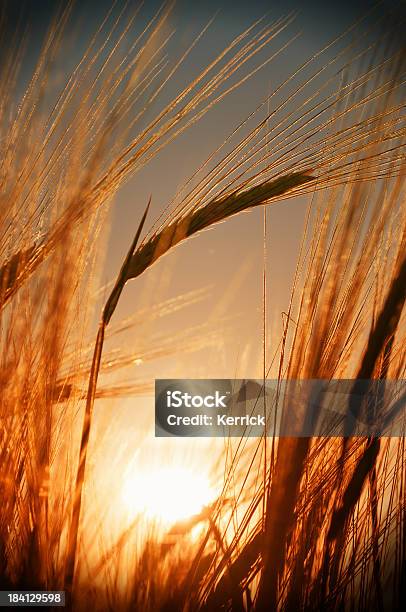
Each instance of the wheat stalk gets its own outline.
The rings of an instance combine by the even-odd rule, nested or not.
[[[141,220],[132,244],[125,259],[113,289],[103,309],[94,351],[81,436],[79,462],[74,492],[72,515],[69,531],[64,586],[71,593],[73,587],[77,542],[88,447],[92,417],[105,334],[106,329],[114,312],[126,282],[138,276],[155,262],[160,257],[181,241],[209,227],[243,211],[263,204],[314,179],[309,172],[287,175],[245,191],[235,193],[221,200],[212,202],[204,208],[187,215],[179,224],[171,224],[153,240],[147,243],[137,252],[136,249],[146,218],[150,206],[149,202]]]

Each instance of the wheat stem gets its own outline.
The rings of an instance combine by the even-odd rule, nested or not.
[[[149,201],[131,246],[120,271],[113,289],[103,309],[95,346],[90,375],[80,446],[79,462],[75,485],[71,522],[69,530],[64,584],[67,591],[71,595],[73,586],[79,525],[88,448],[94,402],[96,394],[97,384],[101,361],[105,332],[106,328],[117,305],[118,301],[127,279],[128,273],[128,267],[135,250],[146,219],[150,204]]]

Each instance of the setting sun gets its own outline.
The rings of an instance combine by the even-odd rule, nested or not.
[[[215,498],[215,492],[208,479],[205,475],[180,467],[170,467],[153,470],[147,473],[129,475],[125,480],[122,493],[124,503],[129,513],[134,516],[142,514],[149,518],[168,525],[184,520],[199,513],[205,506],[213,502]]]

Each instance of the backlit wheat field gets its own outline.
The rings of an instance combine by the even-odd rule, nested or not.
[[[99,612],[324,611],[389,611],[402,609],[406,600],[406,458],[405,437],[406,229],[405,4],[401,1],[323,3],[319,0],[171,2],[110,0],[1,0],[0,15],[0,606],[39,604],[57,611],[61,600],[41,594],[64,592],[66,610]],[[266,432],[257,435],[247,424],[238,435],[159,435],[155,418],[155,380],[248,381],[242,388],[265,423]],[[329,410],[339,399],[344,383],[350,391],[342,417],[344,434],[329,420],[322,431],[314,424],[325,417],[310,390],[291,400],[287,389],[310,389],[313,380],[330,385]]]

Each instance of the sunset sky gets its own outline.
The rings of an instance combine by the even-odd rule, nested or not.
[[[284,426],[315,425],[324,408],[310,386],[289,396],[283,383],[345,379],[356,392],[360,379],[379,378],[385,391],[354,413],[351,395],[338,413],[330,403],[326,412],[347,426],[348,418],[388,424],[383,405],[397,416],[397,396],[389,397],[386,380],[404,377],[403,259],[404,91],[404,1],[250,0],[144,0],[12,0],[0,3],[0,97],[2,161],[0,167],[1,256],[3,368],[5,434],[0,441],[0,484],[11,497],[0,520],[0,563],[12,585],[35,568],[39,585],[61,584],[72,597],[85,585],[83,601],[106,597],[116,605],[111,585],[132,605],[146,570],[148,583],[168,597],[176,591],[191,611],[196,591],[204,603],[236,586],[241,599],[272,584],[272,610],[280,594],[294,610],[306,564],[306,594],[336,601],[337,574],[344,599],[359,579],[364,600],[375,597],[368,585],[380,570],[375,545],[382,550],[382,581],[402,574],[385,565],[387,546],[401,542],[405,444],[379,441],[374,430],[364,442],[346,428],[344,444],[335,434],[297,436]],[[154,398],[156,379],[191,379],[201,404],[206,380],[218,386],[210,393],[231,393],[228,381],[256,379],[241,395],[241,409],[252,400],[267,433],[251,436],[207,430],[159,437],[172,394],[184,387],[177,381],[159,387]],[[273,407],[265,392],[264,377],[276,383]],[[147,204],[151,203],[138,245],[132,244]],[[169,587],[162,586],[159,571],[166,572]],[[183,532],[177,523],[191,522]]]
[[[169,100],[230,42],[255,20],[266,15],[265,22],[272,22],[292,12],[296,13],[296,19],[241,72],[241,76],[272,54],[292,36],[300,32],[300,36],[279,56],[211,110],[198,122],[168,146],[120,190],[115,202],[102,283],[114,278],[131,241],[146,201],[152,196],[152,208],[146,227],[206,158],[249,113],[296,68],[349,26],[372,6],[368,1],[349,1],[333,3],[310,0],[303,2],[293,0],[209,1],[202,3],[179,1],[175,5],[169,21],[175,32],[168,49],[169,59],[178,57],[213,17],[213,22],[163,93],[162,101]],[[187,377],[258,376],[261,370],[259,360],[262,342],[263,209],[257,209],[232,219],[180,245],[138,279],[128,285],[114,317],[115,322],[134,311],[191,291],[208,288],[204,299],[180,312],[124,334],[121,339],[129,349],[147,344],[157,335],[177,334],[191,327],[207,324],[218,331],[224,342],[184,357],[161,359],[143,367],[131,368],[127,378],[137,377],[150,378],[172,376]],[[272,205],[267,210],[267,294],[269,355],[276,347],[281,329],[282,311],[286,310],[302,232],[306,208],[306,198],[297,198]],[[112,5],[108,0],[84,0],[74,5],[63,59],[67,75],[74,65],[87,40]],[[10,30],[19,22],[29,27],[32,62],[53,9],[58,4],[49,0],[27,0],[23,14],[13,2],[11,7]],[[128,44],[162,4],[154,0],[145,3],[128,37]],[[383,2],[374,13],[374,21],[388,11],[398,10],[398,2]],[[139,4],[130,0],[127,9],[129,15]],[[379,35],[379,28],[372,27],[371,36]],[[28,58],[22,72],[30,70]]]

